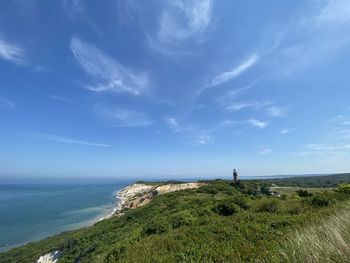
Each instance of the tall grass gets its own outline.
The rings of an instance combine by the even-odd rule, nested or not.
[[[293,263],[296,262],[321,263],[338,262],[350,262],[350,203],[347,208],[341,210],[341,211],[327,219],[316,224],[297,230],[283,242],[279,246],[278,256],[272,261],[279,262]]]

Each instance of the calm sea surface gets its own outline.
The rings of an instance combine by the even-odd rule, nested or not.
[[[126,186],[130,182],[118,182],[118,183],[98,185],[89,184],[87,185],[64,185],[22,184],[0,185],[0,251],[4,251],[16,246],[32,241],[40,239],[67,230],[74,229],[94,223],[99,219],[113,212],[113,209],[116,205],[118,201],[115,197],[116,192]]]

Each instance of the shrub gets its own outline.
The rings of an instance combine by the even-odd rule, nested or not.
[[[152,219],[148,222],[147,222],[143,228],[143,232],[145,235],[160,234],[168,231],[169,230],[169,226],[167,221],[161,218],[155,218],[153,219]]]
[[[261,193],[264,195],[271,195],[271,192],[268,186],[267,185],[263,185],[260,189]]]
[[[127,248],[124,244],[120,245],[118,244],[107,254],[105,262],[107,263],[111,262],[115,262],[121,259],[124,255]]]
[[[247,195],[251,195],[256,196],[258,192],[257,190],[259,189],[249,186],[241,190],[241,192]]]
[[[216,206],[215,209],[218,214],[224,216],[229,216],[239,212],[240,208],[239,206],[234,203],[232,199],[226,199],[219,201]]]
[[[337,191],[340,192],[350,194],[350,184],[342,184],[337,187]]]
[[[301,203],[290,203],[292,204],[288,204],[287,211],[289,214],[294,215],[302,213],[304,209]]]
[[[203,186],[198,189],[197,192],[202,193],[210,194],[214,195],[218,193],[218,189],[215,186],[211,185],[205,185],[207,186]]]
[[[245,210],[248,209],[249,206],[248,205],[245,199],[241,196],[236,195],[236,196],[232,198],[232,202],[239,206],[241,208]]]
[[[325,194],[316,194],[311,200],[311,204],[314,206],[320,207],[324,207],[330,205],[332,201],[332,199]]]
[[[296,193],[299,195],[297,196],[304,197],[312,196],[312,193],[310,193],[306,190],[300,189],[301,190],[297,190]]]
[[[182,226],[186,226],[192,224],[194,220],[194,218],[191,213],[187,210],[183,211],[182,211],[173,215],[170,220],[173,228],[178,228]]]
[[[271,200],[264,200],[258,205],[257,210],[259,212],[269,212],[273,213],[277,212],[278,208],[278,204],[277,200],[273,199]]]

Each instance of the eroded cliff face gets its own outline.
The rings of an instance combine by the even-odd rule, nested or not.
[[[118,197],[121,201],[118,206],[114,215],[119,216],[129,209],[134,209],[145,205],[149,203],[155,196],[167,193],[189,189],[197,188],[201,186],[205,185],[205,183],[200,183],[197,182],[193,183],[189,183],[173,184],[171,183],[167,184],[151,185],[136,183],[126,187],[118,192]],[[53,251],[41,256],[35,263],[57,263],[61,255],[61,251]]]
[[[48,253],[40,257],[37,261],[37,263],[57,263],[60,257],[61,253],[58,251],[54,251],[49,253]]]
[[[122,215],[126,210],[130,209],[134,209],[145,205],[149,203],[155,196],[171,192],[184,190],[189,189],[198,188],[206,183],[202,183],[196,182],[194,183],[169,184],[157,185],[150,185],[135,183],[125,188],[118,193],[118,198],[121,199],[121,202],[116,210],[116,215]]]

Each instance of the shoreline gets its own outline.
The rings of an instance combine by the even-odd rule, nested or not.
[[[102,216],[98,215],[94,218],[88,219],[74,224],[76,226],[70,228],[66,228],[55,233],[53,233],[36,238],[32,240],[22,242],[14,245],[6,246],[0,248],[0,253],[6,252],[12,249],[26,245],[33,242],[37,242],[49,237],[63,233],[63,232],[72,231],[84,228],[90,227],[98,223],[98,222],[122,215],[121,211],[138,208],[150,202],[153,197],[157,195],[162,194],[169,192],[182,190],[187,189],[196,188],[204,183],[200,183],[164,184],[150,185],[139,183],[131,183],[119,189],[119,191],[114,191],[113,194],[114,198],[117,200],[115,204],[113,204],[113,210],[107,214]],[[72,226],[73,224],[68,224],[63,227]],[[103,205],[102,207],[107,205]]]
[[[117,196],[115,198],[118,200],[116,205],[113,207],[113,211],[105,216],[104,216],[97,220],[94,224],[98,223],[98,222],[112,218],[120,209],[122,205],[124,202],[124,201],[117,193]]]
[[[113,207],[112,211],[109,209],[105,211],[107,213],[101,213],[97,215],[92,218],[84,220],[79,222],[62,225],[62,229],[57,232],[53,232],[47,235],[45,234],[36,237],[19,243],[10,245],[6,244],[6,245],[0,247],[0,254],[8,251],[28,244],[33,242],[37,242],[49,237],[63,233],[63,232],[72,231],[93,226],[95,224],[103,220],[109,219],[114,216],[116,212],[120,209],[123,201],[119,196],[119,192],[131,184],[126,185],[121,187],[117,190],[113,190],[112,194],[113,196],[113,203],[105,204],[98,207],[104,208],[105,206]]]

